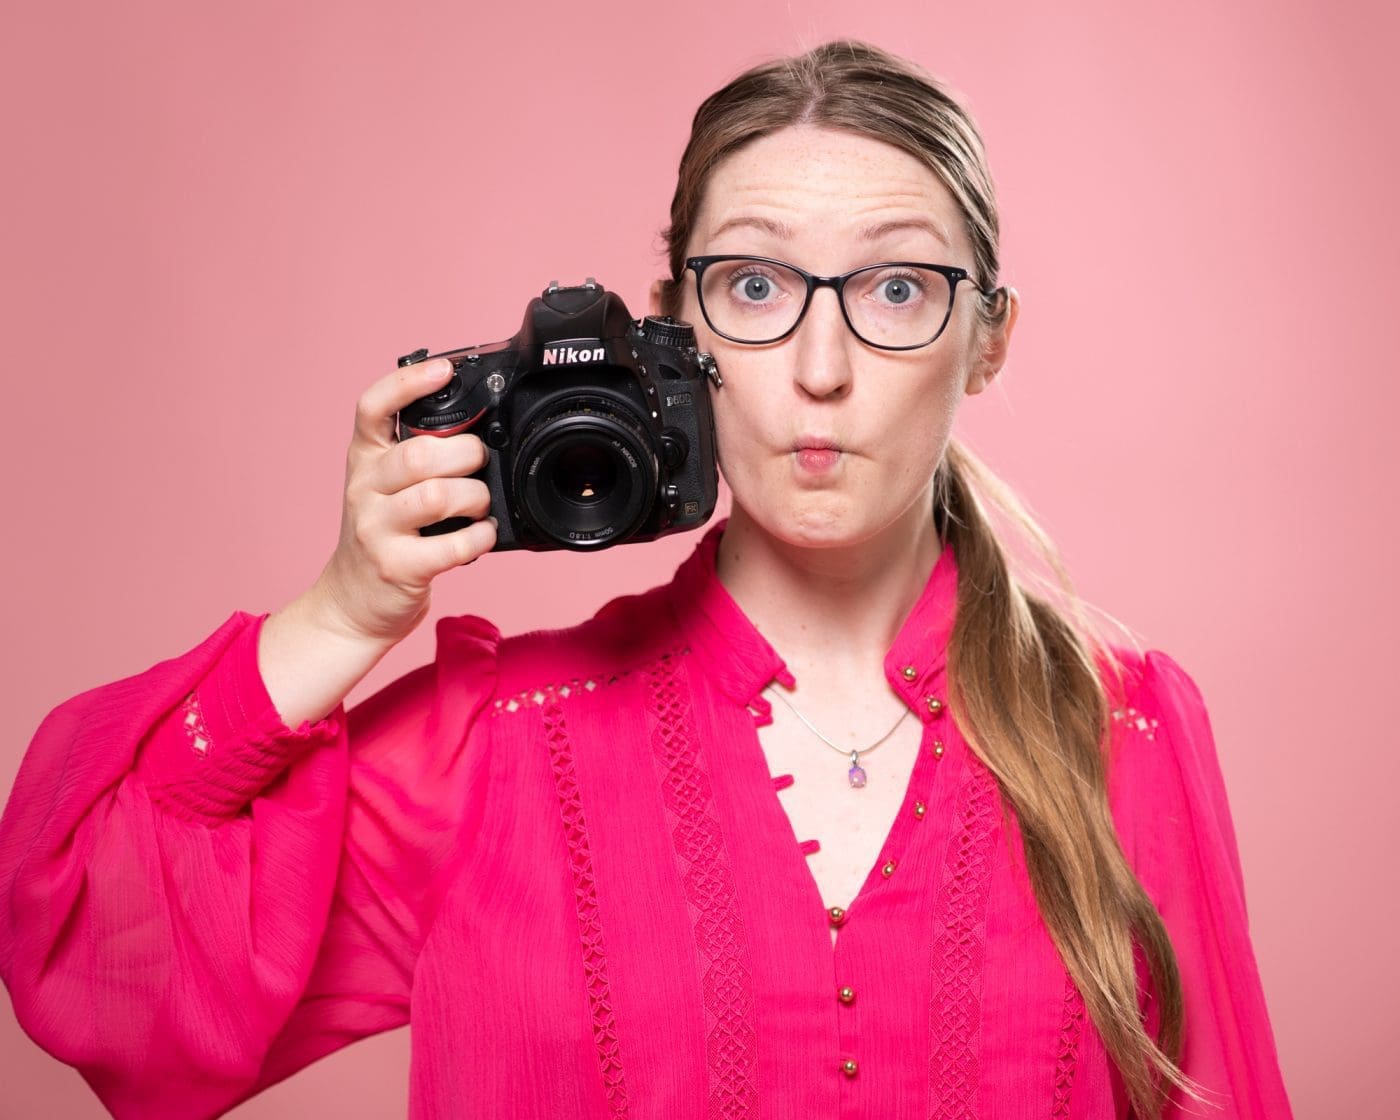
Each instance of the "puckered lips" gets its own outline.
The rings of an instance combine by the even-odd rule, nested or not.
[[[840,460],[842,452],[841,444],[833,438],[813,435],[803,435],[794,442],[793,449],[798,466],[805,472],[820,474],[833,469]]]

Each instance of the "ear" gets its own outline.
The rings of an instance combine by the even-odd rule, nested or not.
[[[663,286],[665,282],[665,278],[657,278],[651,285],[649,293],[649,309],[648,314],[654,316],[659,316],[662,314],[661,305],[661,294]]]
[[[1001,325],[987,333],[970,371],[967,382],[966,393],[972,395],[982,392],[998,374],[1005,363],[1008,355],[1011,336],[1019,313],[1019,295],[1014,288],[1008,286],[1003,289],[1008,305],[1006,315]]]

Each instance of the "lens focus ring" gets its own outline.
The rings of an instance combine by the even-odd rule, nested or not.
[[[625,539],[641,526],[654,505],[658,482],[657,453],[648,430],[629,409],[617,402],[591,396],[566,398],[531,425],[521,442],[516,465],[515,490],[524,526],[539,536],[568,548],[586,550]]]

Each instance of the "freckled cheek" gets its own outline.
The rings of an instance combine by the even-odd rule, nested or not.
[[[940,431],[950,426],[962,399],[962,388],[963,380],[958,370],[949,368],[936,371],[908,403],[906,415],[917,416],[923,425]]]
[[[720,388],[710,387],[710,396],[720,446],[738,454],[771,447],[780,441],[779,433],[783,431],[783,418],[779,413],[777,400],[762,391],[765,386],[775,384],[774,371],[739,356],[715,354],[724,383]]]
[[[898,410],[885,442],[886,453],[898,477],[922,486],[934,470],[951,428],[957,401],[950,400],[944,386],[940,384],[913,399],[907,400],[903,409]]]
[[[721,466],[727,474],[752,471],[757,468],[764,455],[766,440],[762,427],[756,423],[754,415],[740,402],[729,396],[729,382],[717,393],[726,399],[720,400],[712,393],[712,403],[715,415],[717,451]]]

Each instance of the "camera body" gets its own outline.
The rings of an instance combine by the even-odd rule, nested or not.
[[[450,358],[454,371],[445,388],[416,400],[398,414],[398,439],[476,432],[491,449],[486,465],[474,476],[486,482],[498,527],[495,551],[519,549],[592,551],[618,544],[647,541],[702,525],[713,515],[719,487],[709,383],[722,384],[712,356],[696,351],[693,327],[668,316],[633,320],[621,298],[589,278],[581,285],[561,287],[555,281],[528,304],[520,331],[509,340],[434,354],[422,349],[398,359],[400,367],[433,358]],[[451,517],[419,529],[420,535],[438,535],[470,525],[470,517]]]

